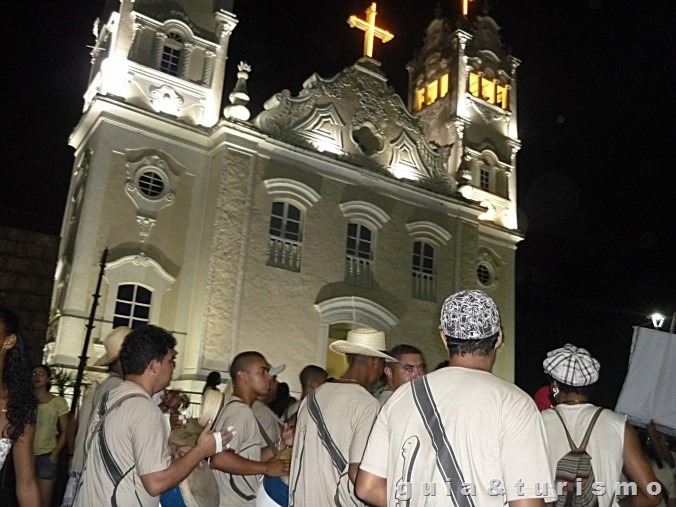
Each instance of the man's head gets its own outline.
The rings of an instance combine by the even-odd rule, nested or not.
[[[264,356],[258,352],[252,351],[248,351],[238,354],[233,360],[230,369],[230,375],[235,389],[239,392],[251,393],[255,397],[268,395],[271,387],[272,379],[269,373],[270,366]]]
[[[388,354],[399,361],[398,363],[386,362],[384,372],[387,378],[388,386],[390,389],[395,390],[402,385],[418,377],[425,375],[426,371],[426,365],[422,353],[417,347],[406,344],[400,344],[391,349]]]
[[[448,297],[444,302],[441,312],[441,334],[450,356],[462,356],[469,355],[481,357],[489,357],[502,342],[499,311],[493,299],[483,292],[478,290],[463,290]]]
[[[356,368],[360,370],[364,387],[369,387],[375,384],[379,380],[383,373],[385,360],[397,362],[397,360],[386,354],[386,340],[384,332],[369,328],[358,328],[349,331],[345,340],[339,340],[334,342],[330,345],[330,349],[336,353],[346,355],[350,369]]]
[[[548,352],[543,364],[544,371],[552,380],[552,391],[556,401],[560,393],[572,393],[582,395],[589,399],[593,393],[593,387],[599,379],[600,365],[599,361],[592,357],[588,350],[571,344],[567,344],[563,347]]]
[[[135,329],[127,335],[120,351],[120,362],[125,377],[144,377],[149,379],[153,393],[161,391],[169,385],[175,366],[175,359],[177,354],[175,350],[176,340],[169,332],[157,326],[147,325]]]
[[[320,385],[326,382],[328,375],[325,369],[315,365],[309,365],[304,367],[300,374],[300,381],[303,393],[308,394],[316,389]]]
[[[105,353],[96,361],[95,366],[108,366],[110,371],[114,371],[116,373],[121,373],[121,365],[119,359],[120,352],[126,336],[132,331],[129,327],[123,326],[118,326],[111,331],[104,339],[104,343]]]

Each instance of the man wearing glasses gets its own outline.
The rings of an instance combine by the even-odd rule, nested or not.
[[[388,353],[388,355],[398,360],[398,363],[390,362],[386,362],[384,373],[387,379],[387,383],[385,388],[377,398],[381,406],[386,402],[396,389],[414,379],[422,376],[426,374],[426,366],[424,358],[421,351],[417,347],[407,344],[401,344],[392,348]]]

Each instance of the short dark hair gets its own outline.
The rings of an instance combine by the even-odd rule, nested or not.
[[[237,378],[237,374],[240,372],[246,371],[250,365],[252,360],[257,358],[265,360],[264,356],[260,353],[255,351],[246,351],[240,353],[236,355],[231,364],[229,373],[232,383],[236,385]]]
[[[494,350],[498,340],[499,332],[492,336],[481,339],[454,339],[445,335],[446,345],[450,356],[458,355],[462,356],[467,355],[473,355],[486,357]]]
[[[414,346],[407,344],[400,344],[395,346],[387,352],[388,355],[398,360],[405,354],[412,354],[423,355],[421,350]]]
[[[173,335],[166,330],[158,326],[152,325],[145,325],[132,330],[126,337],[120,351],[120,361],[123,373],[126,375],[142,375],[152,360],[162,361],[169,350],[175,348],[177,342]]]
[[[302,388],[307,387],[311,381],[317,379],[322,378],[326,379],[328,375],[326,370],[316,365],[309,365],[303,368],[299,376],[300,381]]]
[[[568,394],[575,394],[584,396],[588,399],[591,399],[596,389],[597,382],[592,384],[584,386],[573,386],[566,384],[554,379],[556,381],[561,393]]]

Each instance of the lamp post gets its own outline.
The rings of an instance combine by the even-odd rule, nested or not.
[[[87,329],[76,377],[71,407],[71,412],[75,413],[79,400],[84,373],[87,361],[87,354],[92,332],[94,328],[94,322],[100,294],[100,290],[106,266],[108,254],[108,248],[104,248],[100,262],[100,268],[95,293],[94,293],[88,322],[86,326]]]
[[[661,313],[655,312],[648,316],[651,320],[654,327],[658,329],[661,328],[664,322],[665,317]]]

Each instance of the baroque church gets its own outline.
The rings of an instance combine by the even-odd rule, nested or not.
[[[226,70],[238,56],[229,53],[229,40],[239,21],[232,0],[109,0],[95,30],[90,79],[84,95],[84,111],[70,138],[75,157],[62,231],[52,308],[57,318],[55,340],[46,346],[50,363],[77,366],[104,250],[108,249],[88,364],[103,353],[102,339],[114,326],[154,323],[172,331],[178,342],[178,361],[173,386],[198,392],[208,371],[227,372],[233,355],[244,350],[261,350],[271,363],[288,365],[281,378],[298,392],[297,373],[307,364],[325,365],[336,376],[344,365],[327,347],[353,327],[368,326],[386,331],[389,346],[406,342],[421,347],[431,368],[445,357],[438,329],[440,305],[446,296],[459,289],[480,288],[497,300],[506,337],[493,373],[512,381],[514,374],[515,249],[521,238],[516,218],[517,93],[516,72],[520,61],[505,52],[496,22],[486,13],[469,17],[466,8],[452,21],[438,12],[427,28],[422,48],[408,65],[409,89],[405,100],[394,92],[373,53],[373,41],[393,36],[377,26],[376,4],[369,5],[364,19],[353,15],[349,24],[365,31],[364,57],[329,78],[311,74],[296,95],[284,90],[269,98],[260,112],[250,112],[247,82],[251,68],[243,62],[238,65],[236,87],[223,91]]]

